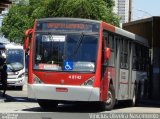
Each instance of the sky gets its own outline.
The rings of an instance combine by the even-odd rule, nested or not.
[[[132,19],[133,21],[136,20],[149,17],[154,16],[160,16],[160,0],[132,0],[133,4],[132,2]],[[0,27],[1,25],[1,16],[0,18]]]
[[[132,20],[136,20],[138,19],[145,18],[153,16],[160,16],[160,0],[132,0]]]

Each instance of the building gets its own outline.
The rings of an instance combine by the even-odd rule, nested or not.
[[[0,13],[1,15],[2,11],[6,10],[4,9],[6,8],[10,5],[9,4],[13,3],[10,1],[12,0],[1,0],[0,3]]]
[[[9,40],[4,37],[5,36],[0,36],[0,44],[6,44],[10,43]]]
[[[5,11],[6,13],[8,6],[9,8],[9,5],[13,3],[18,4],[20,0],[0,0],[0,14],[3,14],[1,15],[5,14]],[[29,0],[25,0],[27,4],[29,1]]]
[[[113,9],[113,12],[119,15],[120,19],[120,23],[125,23],[129,21],[131,21],[131,9],[132,11],[131,7],[132,9],[131,4],[132,0],[113,0],[115,3],[115,5]]]

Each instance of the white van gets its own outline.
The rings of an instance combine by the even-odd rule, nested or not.
[[[23,86],[25,82],[25,54],[22,46],[16,44],[10,43],[6,43],[4,44],[0,43],[0,52],[1,54],[5,52],[6,56],[6,60],[7,68],[8,78],[7,80],[8,86],[15,86],[18,90],[22,90],[23,88]]]

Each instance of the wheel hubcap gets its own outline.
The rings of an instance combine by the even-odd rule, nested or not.
[[[108,94],[106,102],[107,104],[108,105],[112,103],[112,97],[113,99],[111,91],[108,91]]]

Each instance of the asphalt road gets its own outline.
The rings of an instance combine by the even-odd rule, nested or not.
[[[84,104],[79,105],[75,104],[59,104],[56,110],[48,111],[46,111],[40,108],[36,101],[37,100],[29,100],[27,97],[27,86],[25,85],[23,89],[23,91],[13,90],[15,89],[9,90],[7,90],[6,94],[6,98],[2,98],[2,94],[0,91],[0,119],[26,119],[74,119],[87,119],[108,118],[135,118],[135,115],[129,115],[132,114],[137,114],[135,113],[142,114],[146,114],[151,113],[154,118],[160,118],[160,105],[153,104],[153,106],[150,102],[150,104],[144,103],[146,104],[142,104],[138,107],[129,107],[125,106],[125,102],[122,102],[118,105],[111,111],[102,111],[98,109],[95,107]],[[121,115],[117,117],[118,114],[124,114],[125,112],[125,115]],[[139,118],[141,116],[140,114]],[[149,115],[145,116],[148,117],[148,116]]]

